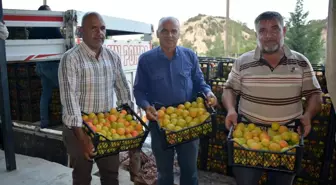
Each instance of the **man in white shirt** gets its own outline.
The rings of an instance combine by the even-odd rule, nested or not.
[[[64,141],[71,159],[73,166],[73,185],[89,185],[92,179],[91,172],[93,163],[90,157],[94,156],[92,142],[82,130],[82,121],[81,112],[91,113],[106,112],[112,108],[113,104],[113,95],[115,92],[119,103],[126,103],[132,105],[129,87],[122,69],[121,60],[117,53],[103,46],[106,33],[105,23],[100,15],[95,12],[90,12],[83,16],[81,32],[82,34],[83,42],[66,52],[61,59],[59,67],[59,82],[61,101],[63,109],[63,115],[62,119],[65,125],[63,133]],[[118,185],[119,155],[114,155],[96,160],[100,175],[102,185]]]

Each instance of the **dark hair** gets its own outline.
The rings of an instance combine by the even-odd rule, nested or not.
[[[50,10],[50,7],[47,5],[43,5],[39,7],[38,10]]]
[[[93,15],[98,17],[102,20],[103,20],[101,15],[97,12],[87,12],[87,14],[86,12],[82,18],[81,24],[82,28],[87,18]]]
[[[268,11],[261,13],[255,20],[254,22],[256,30],[257,28],[257,26],[261,20],[268,20],[275,19],[279,22],[282,27],[284,26],[284,21],[282,15],[280,13],[273,11]]]

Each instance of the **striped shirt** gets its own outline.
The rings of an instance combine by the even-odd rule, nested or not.
[[[119,104],[127,103],[132,106],[130,91],[127,81],[122,68],[121,60],[117,53],[107,48],[103,47],[97,61],[95,57],[97,55],[83,42],[66,52],[61,59],[58,73],[59,77],[60,94],[63,111],[62,119],[66,126],[71,127],[82,127],[82,121],[81,112],[90,113],[107,112],[113,107],[114,100],[113,95],[115,91]]]
[[[315,75],[312,67],[308,59],[301,54],[291,50],[288,47],[284,46],[285,55],[284,56],[277,67],[273,68],[262,58],[260,49],[248,52],[239,57],[233,65],[227,81],[223,87],[227,89],[232,89],[236,95],[240,95],[239,108],[238,112],[253,122],[260,123],[269,124],[273,122],[286,123],[302,115],[303,111],[302,103],[301,101],[302,97],[308,97],[313,94],[321,92],[320,86]]]

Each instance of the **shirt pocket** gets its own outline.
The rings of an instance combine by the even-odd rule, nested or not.
[[[165,83],[165,78],[164,74],[155,74],[151,76],[152,91],[154,91],[155,92],[160,90],[161,89],[167,88],[166,81]]]
[[[179,79],[178,79],[180,83],[180,85],[184,88],[190,88],[192,85],[191,75],[191,71],[187,69],[182,70],[179,74]]]

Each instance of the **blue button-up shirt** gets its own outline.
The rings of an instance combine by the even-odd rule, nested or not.
[[[204,92],[206,95],[210,90],[210,86],[205,83],[204,78],[199,65],[197,56],[192,50],[178,46],[174,56],[170,61],[165,55],[160,46],[142,54],[139,59],[134,87],[134,93],[137,105],[144,108],[150,105],[157,104],[163,106],[167,106],[181,103],[192,100],[198,92]]]

